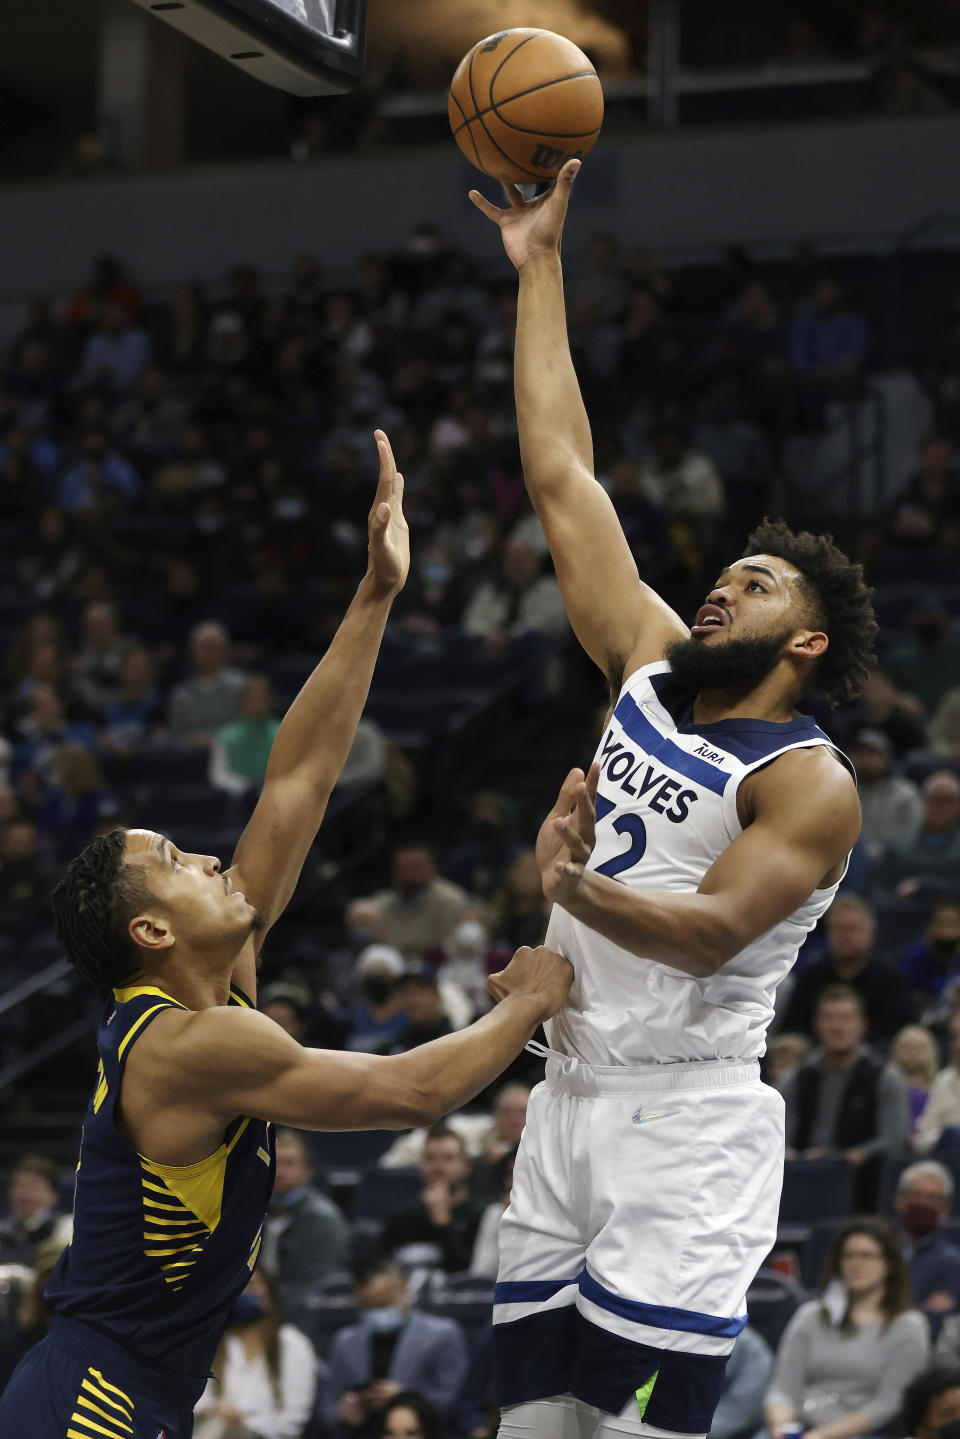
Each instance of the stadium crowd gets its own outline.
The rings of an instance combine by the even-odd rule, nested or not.
[[[298,255],[285,286],[267,287],[250,265],[237,265],[222,289],[146,297],[119,261],[104,257],[64,307],[36,300],[0,371],[0,767],[0,976],[6,988],[57,956],[47,913],[55,873],[93,834],[128,824],[172,829],[180,846],[228,856],[261,783],[278,716],[326,645],[365,561],[366,519],[377,473],[373,426],[388,430],[405,477],[414,569],[391,622],[374,691],[306,883],[266,947],[261,1007],[302,1042],[393,1054],[467,1023],[486,1006],[485,980],[519,944],[539,942],[547,922],[531,840],[560,773],[591,751],[605,695],[573,646],[541,530],[524,496],[511,395],[515,284],[480,272],[426,224],[395,255],[363,255],[348,280],[329,281],[312,255]],[[802,1425],[818,1439],[910,1434],[926,1439],[960,1413],[960,1227],[951,1226],[960,1145],[960,640],[953,621],[960,528],[957,411],[946,383],[936,425],[874,513],[850,512],[785,472],[796,444],[856,405],[882,359],[883,316],[857,288],[857,264],[827,265],[805,248],[789,263],[762,265],[736,250],[700,270],[666,270],[650,252],[598,234],[568,280],[570,334],[596,441],[597,477],[613,497],[643,576],[688,616],[776,491],[792,520],[831,525],[867,564],[882,619],[881,662],[859,701],[818,717],[857,766],[866,825],[841,894],[781,991],[765,1075],[785,1096],[788,1146],[783,1233],[750,1301],[754,1320],[737,1341],[715,1437]],[[492,1094],[427,1134],[278,1136],[277,1184],[259,1269],[238,1307],[197,1419],[200,1439],[479,1435],[491,1432],[489,1323],[497,1234],[537,1059],[524,1054]],[[15,1162],[0,1240],[0,1366],[5,1375],[44,1328],[43,1279],[69,1233],[69,1206],[55,1159],[32,1151]],[[959,310],[944,305],[918,368],[940,380],[960,372]],[[1,1060],[15,1060],[51,1030],[50,1004],[0,1029]],[[520,769],[523,737],[535,737],[547,768]]]

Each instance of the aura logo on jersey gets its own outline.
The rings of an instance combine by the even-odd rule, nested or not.
[[[645,798],[646,807],[664,816],[673,823],[681,823],[687,818],[690,806],[699,799],[698,791],[682,788],[682,782],[673,777],[670,772],[653,763],[642,752],[638,753],[614,737],[614,733],[611,729],[604,737],[599,758],[602,772],[625,793],[634,799]]]

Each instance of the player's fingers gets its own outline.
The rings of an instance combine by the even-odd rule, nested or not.
[[[558,188],[565,189],[568,194],[582,165],[580,159],[571,159],[562,168],[557,178]]]
[[[494,205],[483,196],[479,191],[473,189],[468,192],[469,198],[480,211],[488,218],[498,224],[502,216],[507,212]]]
[[[565,841],[570,851],[571,859],[581,864],[585,864],[589,860],[591,853],[591,848],[586,842],[576,824],[566,820],[563,831]]]
[[[526,203],[522,194],[517,185],[511,182],[502,181],[501,183],[507,200],[511,208],[523,208]]]
[[[578,768],[573,768],[568,774],[560,790],[556,804],[552,813],[559,817],[565,817],[571,813],[575,806],[576,787],[584,781],[583,771]]]
[[[385,432],[379,429],[374,432],[380,463],[377,492],[374,503],[389,496],[392,490],[396,475],[396,465],[389,439]]]

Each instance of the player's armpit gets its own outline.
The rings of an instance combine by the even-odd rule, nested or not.
[[[216,1007],[190,1014],[169,1038],[163,1059],[168,1103],[188,1102],[227,1122],[238,1113],[302,1129],[408,1128],[428,1122],[435,1117],[424,1096],[396,1062],[405,1056],[383,1057],[357,1053],[303,1048],[266,1016],[252,1010]]]
[[[612,502],[594,476],[574,460],[559,455],[552,458],[550,485],[539,489],[530,482],[531,496],[549,545],[567,614],[580,643],[617,690],[628,674],[643,665],[661,659],[668,644],[689,638],[690,631],[677,614],[641,579]]]
[[[709,901],[718,936],[716,969],[804,904],[835,868],[843,863],[856,843],[861,827],[860,805],[852,778],[826,750],[793,753],[757,776],[752,797],[753,819],[706,873],[697,893]]]

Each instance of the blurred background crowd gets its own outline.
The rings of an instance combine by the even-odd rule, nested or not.
[[[8,271],[0,298],[0,1175],[9,1187],[0,1232],[0,1383],[47,1325],[42,1283],[70,1232],[71,1168],[93,1073],[96,1011],[51,935],[48,893],[65,863],[95,834],[141,823],[226,863],[257,797],[278,720],[326,647],[362,574],[377,465],[373,428],[389,432],[405,482],[414,562],[386,633],[367,711],[295,897],[264,947],[260,1006],[302,1043],[395,1054],[468,1023],[487,1007],[486,978],[547,926],[532,840],[565,772],[593,755],[609,697],[570,633],[540,526],[525,497],[511,392],[516,280],[501,258],[448,237],[449,197],[423,196],[423,221],[398,241],[358,231],[349,267],[292,238],[282,271],[247,260],[239,233],[218,274],[157,283],[157,256],[105,251],[86,268],[64,243],[62,284],[30,299]],[[804,1429],[816,1439],[933,1439],[960,1417],[960,267],[950,192],[942,211],[901,243],[753,244],[661,255],[636,239],[646,221],[631,208],[621,231],[575,231],[565,249],[570,339],[594,433],[597,477],[611,496],[642,574],[687,620],[763,514],[832,533],[866,565],[880,622],[879,665],[856,703],[811,711],[856,765],[865,825],[841,893],[781,990],[764,1069],[787,1105],[786,1175],[778,1241],[748,1298],[751,1320],[737,1341],[713,1439]],[[489,1334],[497,1233],[539,1058],[525,1053],[489,1093],[427,1134],[279,1135],[276,1191],[258,1272],[238,1306],[196,1421],[199,1439],[477,1439],[493,1431]],[[439,141],[446,125],[442,84],[483,27],[546,23],[584,44],[603,74],[613,137],[646,126],[664,4],[502,4],[481,28],[441,4],[371,5],[369,78],[355,95],[308,103],[269,91],[156,26],[148,31],[185,124],[144,130],[137,145],[111,121],[111,71],[80,32],[83,8],[50,1],[11,18],[15,39],[0,57],[1,158],[16,177],[86,181],[103,202],[137,170],[228,159],[336,169],[346,149],[367,157]],[[672,124],[873,116],[931,136],[959,102],[960,36],[951,4],[711,5],[685,4]],[[622,158],[615,145],[582,179],[602,201]],[[48,63],[29,64],[45,15],[65,27]]]

